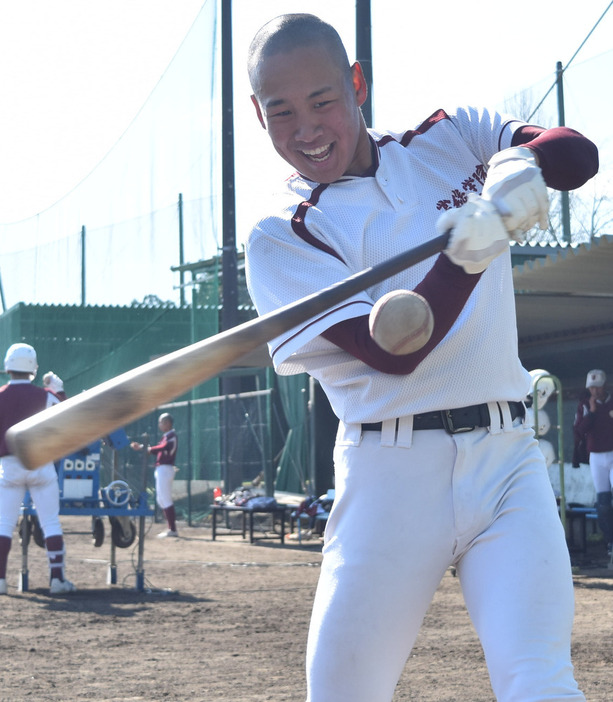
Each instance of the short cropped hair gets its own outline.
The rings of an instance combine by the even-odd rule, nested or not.
[[[350,81],[350,65],[344,45],[337,31],[329,24],[314,15],[305,13],[282,15],[270,21],[261,28],[256,34],[250,45],[248,53],[248,70],[249,78],[253,92],[257,96],[259,87],[257,74],[259,64],[264,60],[276,54],[289,52],[297,47],[320,46],[325,47],[334,63],[338,65],[341,71],[346,73],[347,80]]]

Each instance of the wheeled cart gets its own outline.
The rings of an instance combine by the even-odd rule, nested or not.
[[[144,554],[145,518],[154,515],[154,510],[149,507],[144,481],[142,491],[136,495],[125,481],[114,479],[106,486],[101,486],[100,471],[102,441],[96,441],[85,448],[60,460],[57,465],[60,494],[60,515],[91,516],[93,546],[101,547],[105,539],[104,517],[108,518],[111,531],[111,549],[107,582],[111,584],[117,584],[116,548],[127,548],[133,544],[138,535],[138,556],[136,574],[136,590],[144,590]],[[28,548],[31,536],[38,546],[45,548],[44,538],[30,496],[27,492],[21,511],[20,531],[22,550],[22,563],[19,585],[19,591],[28,591]],[[116,450],[124,447],[129,443],[124,431],[119,430],[104,440],[113,450],[113,479],[116,475]]]

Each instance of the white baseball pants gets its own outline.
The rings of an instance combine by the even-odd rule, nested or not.
[[[46,538],[63,534],[59,518],[59,488],[57,474],[55,468],[51,463],[32,471],[25,469],[17,458],[11,455],[0,458],[0,535],[10,538],[17,523],[25,493],[29,490],[43,534]]]
[[[596,453],[591,452],[589,456],[589,462],[591,474],[595,489],[597,493],[610,492],[613,487],[613,451]]]
[[[415,430],[403,446],[383,446],[380,432],[365,432],[359,445],[338,441],[335,449],[336,497],[326,528],[323,563],[313,609],[307,649],[308,702],[390,702],[427,610],[447,567],[455,564],[468,610],[483,647],[494,693],[500,702],[585,701],[574,679],[569,645],[575,604],[568,551],[546,467],[532,430],[517,422],[496,434],[484,428],[451,436],[442,430]]]
[[[155,477],[156,493],[156,501],[161,509],[165,509],[173,505],[172,492],[172,488],[175,472],[174,466],[165,464],[157,466],[154,473]]]

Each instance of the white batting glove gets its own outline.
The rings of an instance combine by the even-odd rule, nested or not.
[[[489,167],[482,194],[483,199],[493,202],[503,218],[504,224],[514,239],[521,240],[524,233],[537,224],[542,230],[546,230],[548,226],[549,199],[546,185],[534,153],[527,147],[511,147],[495,154],[489,161]]]
[[[452,230],[445,253],[453,263],[462,267],[469,274],[479,273],[485,270],[491,261],[507,249],[509,242],[509,234],[500,216],[492,203],[471,193],[468,198],[468,202],[461,207],[446,211],[437,219],[436,228],[440,235]]]

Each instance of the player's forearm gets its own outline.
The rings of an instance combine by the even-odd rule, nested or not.
[[[445,256],[441,254],[432,268],[415,290],[427,300],[431,307],[435,322],[431,338],[418,352],[402,355],[390,354],[377,345],[370,335],[368,315],[352,318],[336,324],[324,332],[322,336],[371,367],[388,374],[406,375],[412,372],[421,362],[441,341],[452,327],[482,274],[469,275],[460,267],[455,265]]]
[[[512,145],[517,146],[523,145],[528,147],[536,153],[543,177],[548,187],[558,190],[568,191],[580,187],[597,173],[599,165],[598,150],[595,144],[575,130],[565,127],[557,127],[546,130],[535,126],[527,125],[517,130],[513,136]]]

